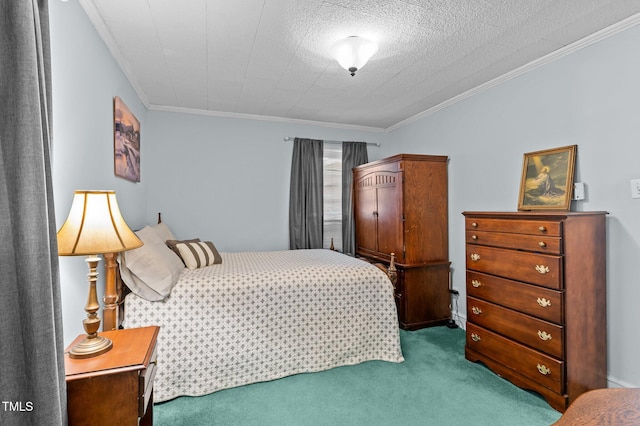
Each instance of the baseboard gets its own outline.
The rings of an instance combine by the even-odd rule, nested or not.
[[[466,330],[466,316],[460,316],[458,312],[452,311],[452,318],[458,327],[459,327],[464,330]]]
[[[608,375],[607,380],[608,381],[607,386],[609,388],[640,388],[640,386],[629,383],[617,378]]]

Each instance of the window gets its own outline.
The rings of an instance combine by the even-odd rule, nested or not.
[[[342,144],[328,143],[323,143],[323,244],[323,248],[330,248],[332,239],[335,250],[342,251]]]

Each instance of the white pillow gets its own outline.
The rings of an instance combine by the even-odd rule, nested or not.
[[[157,292],[143,281],[136,277],[128,268],[126,260],[126,252],[122,252],[118,257],[118,261],[120,266],[120,274],[123,281],[132,292],[148,301],[159,301],[164,300],[165,297],[161,294]]]
[[[184,267],[180,257],[168,248],[162,239],[167,234],[158,235],[156,226],[147,226],[135,234],[145,243],[142,247],[121,253],[120,260],[122,279],[132,292],[149,301],[155,301],[164,300],[170,293]],[[165,226],[161,228],[160,234],[169,229]]]
[[[150,226],[159,237],[161,241],[165,242],[168,240],[174,240],[176,239],[174,235],[167,225],[162,222],[155,225]]]

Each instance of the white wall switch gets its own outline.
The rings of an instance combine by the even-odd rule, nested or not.
[[[631,191],[631,197],[634,198],[640,198],[640,179],[634,179],[630,181]]]
[[[585,188],[584,183],[574,183],[573,200],[584,200],[585,198]]]

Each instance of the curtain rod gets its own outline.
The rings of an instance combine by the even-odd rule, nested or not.
[[[330,140],[323,140],[323,142],[331,144],[342,144],[342,141]],[[365,144],[372,146],[380,147],[380,143],[368,142]],[[286,136],[288,137],[284,137],[284,141],[290,141],[294,140],[294,137]]]

